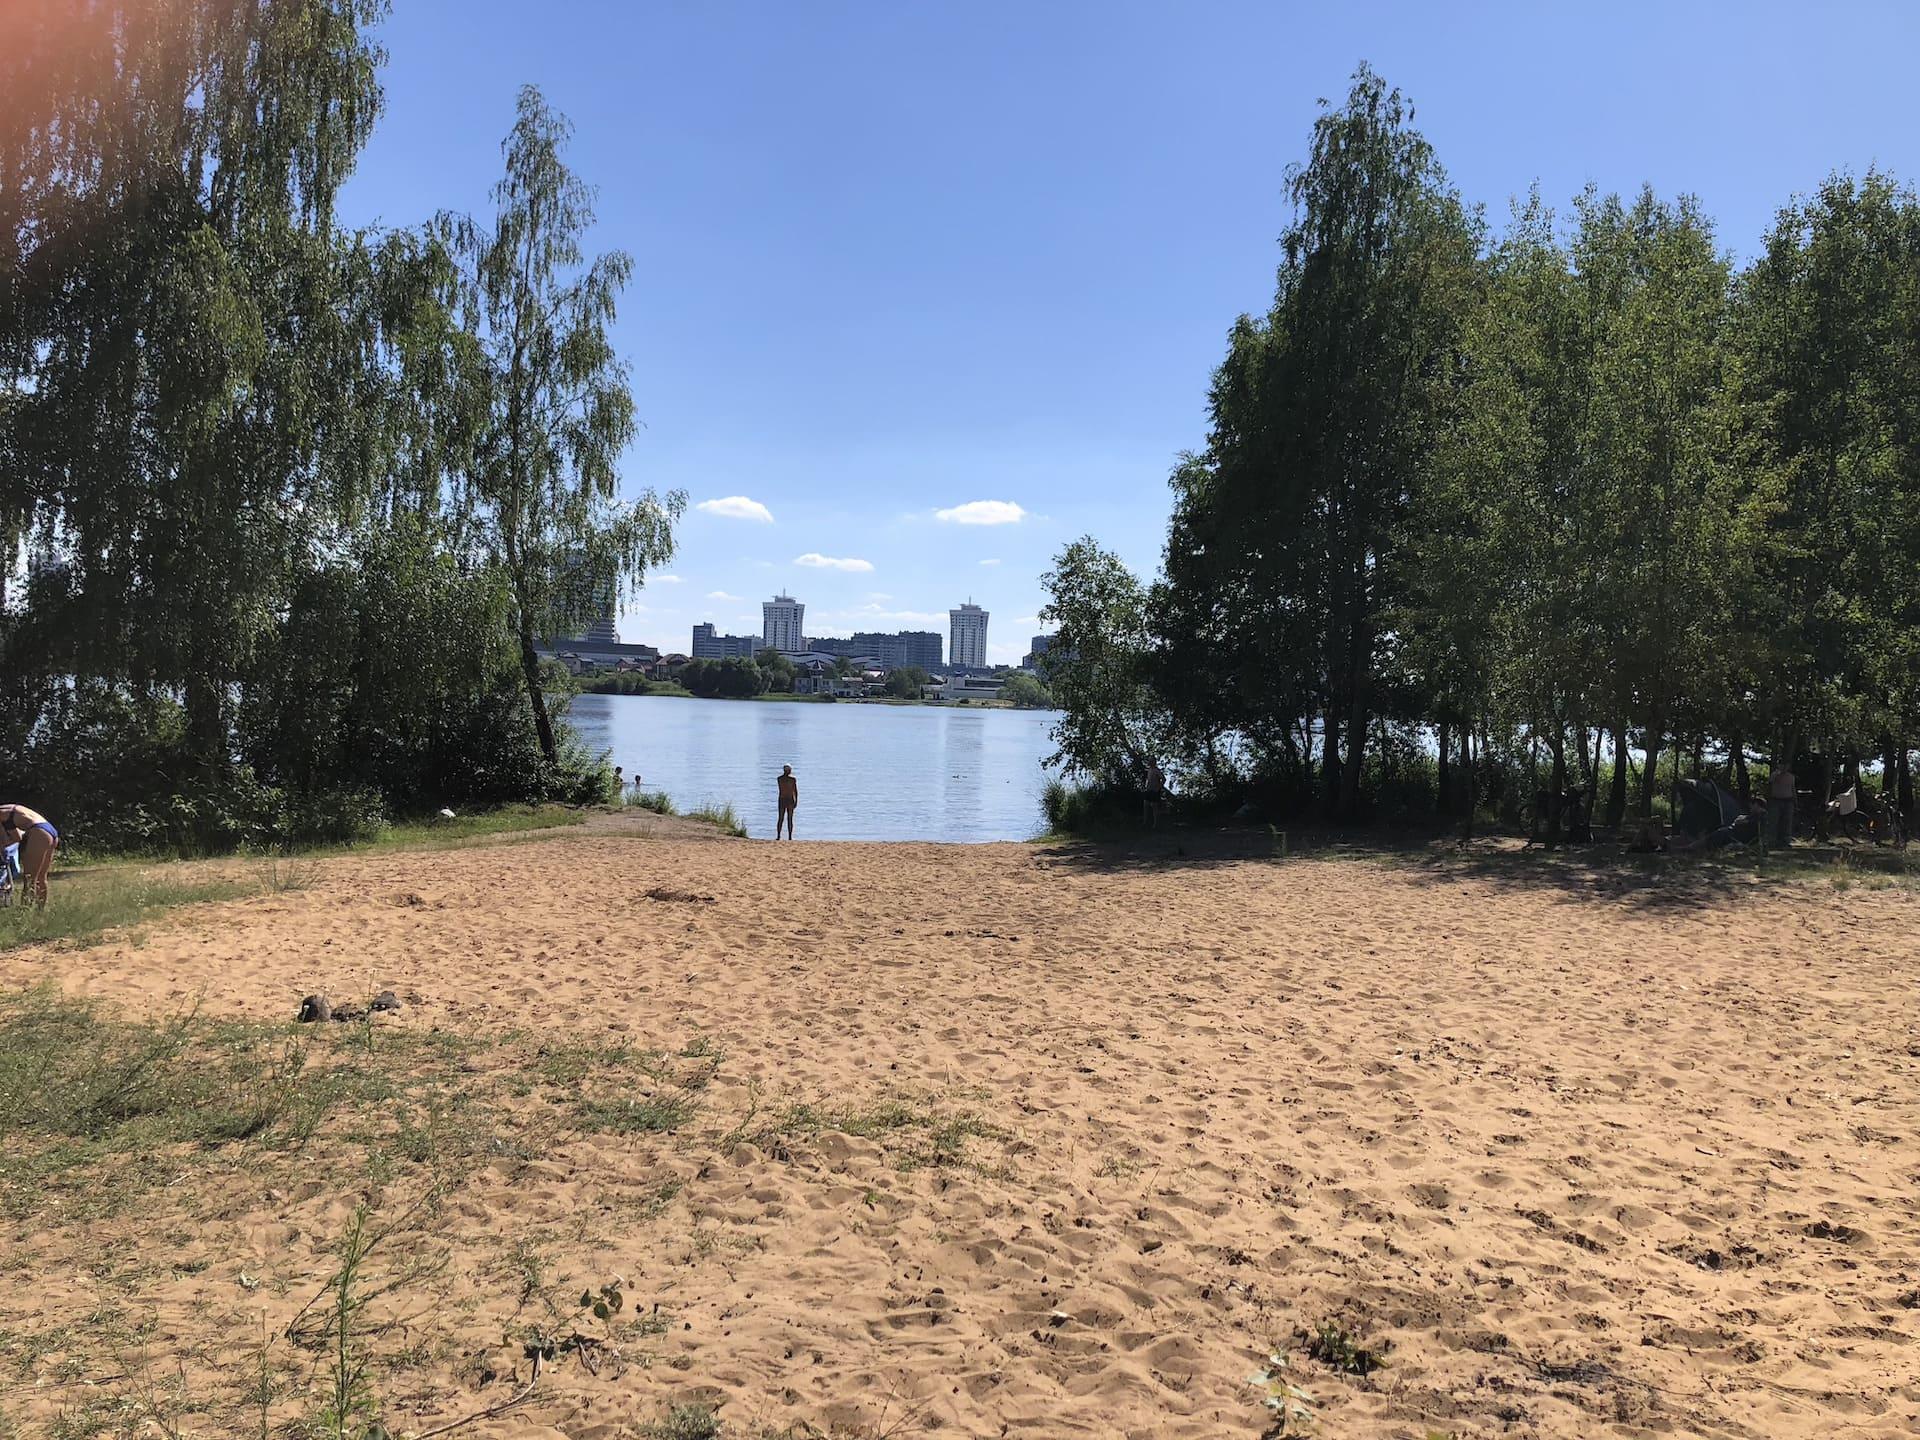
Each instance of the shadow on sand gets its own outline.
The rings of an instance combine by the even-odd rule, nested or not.
[[[1920,883],[1920,851],[1904,852],[1869,845],[1823,844],[1768,854],[1743,848],[1707,853],[1629,854],[1612,842],[1553,849],[1525,845],[1518,837],[1494,835],[1470,840],[1394,831],[1339,831],[1179,825],[1155,831],[1053,841],[1041,847],[1037,863],[1099,873],[1147,873],[1172,870],[1208,870],[1245,865],[1285,866],[1307,862],[1356,861],[1378,864],[1415,883],[1444,884],[1470,880],[1513,891],[1552,892],[1572,902],[1594,902],[1650,909],[1693,909],[1731,904],[1761,885],[1822,880],[1840,886]]]

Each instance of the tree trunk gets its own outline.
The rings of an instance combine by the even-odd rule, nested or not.
[[[1612,770],[1607,811],[1607,827],[1617,833],[1624,819],[1627,803],[1627,746],[1625,721],[1618,721],[1612,728]]]
[[[555,734],[547,708],[539,672],[539,660],[530,629],[523,617],[519,629],[523,673],[534,718],[537,736],[543,756],[549,765],[557,764],[558,758]]]
[[[1436,813],[1442,817],[1450,813],[1450,726],[1443,720],[1437,727],[1438,747]]]
[[[1897,740],[1897,762],[1898,776],[1897,787],[1898,803],[1903,815],[1911,817],[1914,811],[1915,799],[1909,753],[1905,738]]]
[[[1463,839],[1469,842],[1472,838],[1477,804],[1477,751],[1474,741],[1474,729],[1470,721],[1463,729],[1462,741],[1464,766],[1466,774],[1466,800]]]
[[[1816,770],[1813,800],[1817,838],[1823,842],[1830,839],[1831,830],[1827,806],[1831,796],[1832,769],[1830,748],[1823,748],[1816,757]]]
[[[1347,731],[1347,754],[1341,776],[1337,813],[1343,818],[1351,818],[1357,810],[1357,799],[1365,760],[1367,733],[1370,721],[1362,688],[1357,681]]]
[[[1880,792],[1884,802],[1894,805],[1897,774],[1897,764],[1893,740],[1890,735],[1882,737],[1881,748],[1882,774]]]
[[[1655,716],[1647,727],[1645,741],[1645,759],[1636,810],[1638,815],[1643,819],[1651,816],[1657,776],[1657,767],[1663,735],[1663,720]]]
[[[1323,742],[1322,779],[1324,787],[1324,806],[1329,815],[1334,814],[1338,801],[1341,779],[1341,770],[1339,758],[1339,740],[1340,724],[1335,703],[1331,698],[1323,716]]]
[[[1557,721],[1549,741],[1552,760],[1552,797],[1548,806],[1546,843],[1550,848],[1559,846],[1562,833],[1562,799],[1567,787],[1566,753],[1564,728]]]
[[[1737,734],[1730,738],[1729,753],[1733,779],[1743,813],[1749,809],[1752,800],[1751,783],[1744,747],[1744,737]]]

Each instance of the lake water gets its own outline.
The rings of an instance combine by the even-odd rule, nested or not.
[[[602,751],[650,790],[665,790],[681,811],[730,802],[753,837],[770,837],[775,823],[775,776],[790,763],[800,783],[797,838],[966,842],[1027,839],[1045,827],[1039,799],[1047,777],[1042,763],[1053,750],[1050,712],[867,704],[698,700],[664,697],[580,695],[572,703],[568,718],[591,751]]]

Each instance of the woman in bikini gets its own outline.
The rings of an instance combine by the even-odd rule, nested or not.
[[[44,907],[48,894],[47,878],[60,841],[57,829],[38,812],[19,804],[0,805],[0,839],[6,844],[19,844],[27,895],[39,906]]]

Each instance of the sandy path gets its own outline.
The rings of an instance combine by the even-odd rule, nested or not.
[[[528,1167],[484,1170],[460,1195],[448,1232],[471,1303],[457,1330],[476,1355],[513,1309],[486,1268],[487,1245],[581,1216],[573,1273],[616,1273],[674,1317],[660,1363],[613,1377],[567,1373],[523,1411],[468,1433],[613,1436],[679,1397],[723,1401],[722,1418],[874,1434],[1256,1436],[1264,1422],[1245,1377],[1271,1345],[1289,1349],[1331,1436],[1907,1436],[1920,1422],[1920,906],[1911,892],[1788,886],[1707,897],[1629,882],[1518,883],[1494,869],[1322,859],[1105,865],[1031,847],[651,842],[563,835],[508,846],[326,862],[306,892],[185,911],[138,946],[0,959],[0,984],[56,974],[66,989],[163,1009],[198,998],[212,1012],[283,1018],[307,991],[413,993],[406,1026],[513,1027],[674,1048],[703,1033],[726,1052],[696,1136],[586,1136]],[[898,1098],[1004,1129],[966,1142],[967,1164],[899,1170],[881,1143],[830,1132],[718,1149],[716,1138],[755,1105],[867,1106]],[[231,1268],[295,1235],[312,1272],[345,1203],[322,1185],[273,1212],[233,1217]],[[1326,1319],[1392,1348],[1385,1368],[1362,1380],[1299,1359],[1297,1334]],[[465,1360],[423,1378],[411,1399],[420,1427],[484,1403]],[[668,1173],[686,1182],[667,1216],[631,1219],[605,1198]],[[222,1280],[219,1266],[156,1297],[186,1318]],[[648,901],[661,885],[713,897],[713,904]]]

